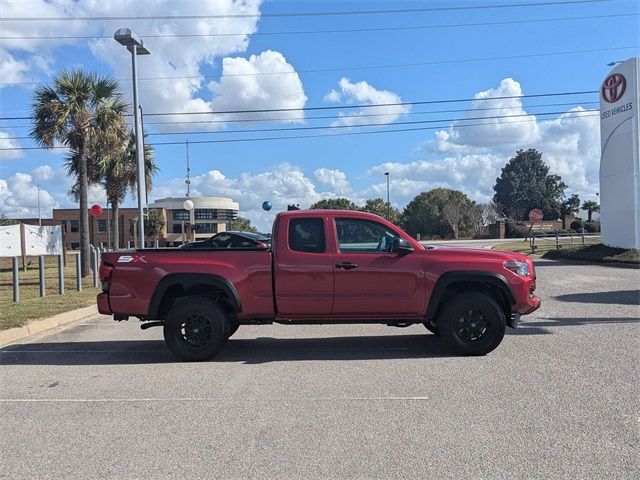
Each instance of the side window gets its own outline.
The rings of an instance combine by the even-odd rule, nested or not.
[[[212,247],[221,248],[230,248],[233,236],[223,233],[221,233],[214,236],[210,243]]]
[[[289,246],[291,250],[310,253],[321,253],[325,251],[325,243],[324,220],[320,218],[300,218],[298,219],[291,219],[289,226]]]
[[[380,253],[391,252],[393,240],[399,236],[381,224],[373,221],[354,219],[336,219],[336,226],[339,252],[344,253]]]

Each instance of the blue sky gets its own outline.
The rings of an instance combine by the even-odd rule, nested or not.
[[[606,63],[638,56],[640,7],[637,1],[619,0],[563,4],[561,0],[362,2],[185,0],[179,3],[167,1],[0,0],[3,17],[73,17],[210,15],[250,13],[256,17],[231,18],[43,21],[1,21],[0,31],[0,118],[28,116],[34,83],[48,81],[59,69],[79,67],[125,79],[130,77],[129,53],[110,38],[118,27],[130,27],[141,35],[153,54],[139,59],[139,77],[160,79],[139,81],[144,113],[190,112],[172,117],[144,116],[150,142],[183,142],[179,145],[156,145],[156,159],[161,170],[149,199],[184,195],[185,140],[189,138],[193,194],[230,196],[240,203],[242,212],[264,229],[270,218],[259,209],[263,200],[270,200],[277,211],[293,201],[304,207],[322,198],[345,195],[357,202],[386,194],[384,171],[391,171],[391,202],[400,209],[417,193],[439,186],[461,189],[476,201],[488,201],[500,169],[518,148],[538,148],[552,169],[570,186],[567,194],[577,192],[584,198],[594,198],[598,190],[599,120],[590,110],[597,108],[598,94],[363,108],[354,110],[353,105],[499,97],[547,93],[597,90],[610,67]],[[54,207],[74,206],[67,193],[70,181],[64,176],[62,151],[0,150],[0,213],[15,217],[36,214],[38,183],[45,215]],[[27,134],[29,120],[0,120],[0,148],[33,147],[31,140],[13,140]],[[338,109],[245,114],[242,118],[264,120],[239,123],[237,115],[196,114],[192,112],[320,107],[337,105]],[[432,9],[407,13],[359,15],[269,16],[282,13],[327,12],[402,9]],[[196,144],[198,141],[323,134],[317,138],[229,143]],[[339,127],[327,130],[238,133],[234,130],[327,126]],[[312,34],[268,35],[273,32],[370,29],[390,30]],[[375,132],[414,127],[439,127],[435,130],[359,135],[334,135],[368,131]],[[156,34],[245,33],[222,37],[152,37]],[[179,122],[205,120],[216,123],[152,124],[161,120]],[[94,187],[91,200],[104,203],[104,193]],[[86,39],[44,39],[53,36],[109,37]],[[496,117],[465,122],[483,125],[463,128],[465,118]],[[123,94],[131,96],[131,81],[123,80]],[[520,4],[520,8],[485,8],[481,7]],[[435,8],[477,7],[437,12]],[[402,122],[441,121],[409,125]],[[557,5],[521,6],[525,4],[544,3]]]

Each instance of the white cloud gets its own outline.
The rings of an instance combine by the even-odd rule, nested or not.
[[[7,160],[11,160],[23,157],[23,152],[19,149],[20,145],[16,141],[11,138],[13,136],[9,133],[0,131],[0,161]],[[7,148],[16,149],[18,150],[2,150]]]
[[[337,103],[343,102],[347,104],[368,105],[393,104],[401,103],[403,99],[397,94],[387,90],[379,90],[365,81],[353,83],[347,78],[343,77],[338,83],[340,91],[333,89],[325,95],[324,100],[328,102]],[[392,123],[402,115],[411,112],[411,105],[391,105],[387,106],[366,107],[348,113],[340,112],[338,120],[334,121],[331,125],[340,125],[351,126],[367,124],[373,124],[382,125]]]
[[[32,176],[26,173],[18,172],[11,177],[5,180],[0,178],[0,213],[12,218],[25,217],[38,217],[38,196],[40,204],[40,211],[43,217],[50,216],[52,208],[56,208],[60,205],[46,189],[41,188],[38,195],[38,187],[34,182]]]
[[[342,94],[336,90],[332,89],[325,95],[323,99],[325,102],[332,103],[340,103],[342,100]]]
[[[568,187],[566,194],[577,193],[583,197],[593,197],[598,190],[600,154],[599,117],[581,107],[576,107],[556,119],[541,120],[525,111],[520,98],[474,101],[465,115],[466,119],[482,117],[487,119],[453,122],[449,129],[436,132],[435,140],[427,142],[422,152],[426,159],[410,162],[385,163],[369,169],[368,175],[379,178],[387,171],[391,172],[391,198],[403,206],[420,192],[439,187],[463,190],[472,200],[487,201],[494,195],[493,187],[502,167],[513,157],[518,149],[534,148],[543,153],[543,159],[550,168],[550,173],[559,174]],[[522,96],[522,90],[519,83],[510,78],[505,78],[498,88],[486,90],[476,94],[475,99],[509,96]],[[386,192],[386,184],[379,183],[368,188],[365,192],[368,196],[380,196]],[[513,119],[490,119],[486,116],[524,115]],[[466,123],[481,123],[480,127],[462,127]],[[477,110],[497,107],[501,110]],[[489,125],[499,121],[500,125]]]
[[[286,210],[287,204],[299,204],[304,209],[321,199],[340,196],[350,190],[345,174],[337,170],[320,169],[314,172],[313,179],[306,176],[300,167],[283,162],[269,170],[257,174],[243,173],[235,178],[229,178],[216,169],[191,179],[191,192],[193,196],[218,196],[229,197],[240,204],[240,215],[250,218],[253,224],[263,231],[269,231],[276,212]],[[183,179],[174,179],[154,188],[153,197],[158,198],[183,195],[184,185]],[[261,204],[268,199],[273,205],[271,212],[262,211]],[[335,188],[330,184],[334,182]]]
[[[350,193],[351,189],[345,173],[339,170],[335,169],[319,168],[313,172],[314,179],[319,185],[327,188],[332,192],[339,195],[346,195]]]
[[[300,78],[293,67],[287,62],[285,57],[279,52],[268,50],[258,55],[252,55],[247,59],[238,57],[234,58],[227,57],[222,61],[223,70],[221,79],[217,82],[210,82],[209,88],[216,96],[209,104],[210,109],[216,111],[279,109],[302,109],[307,101]],[[224,119],[257,118],[274,118],[295,123],[303,116],[303,112],[299,111],[252,113],[248,115],[237,114],[221,116]],[[269,73],[282,73],[282,75],[273,75]]]
[[[251,34],[257,31],[262,0],[217,0],[213,2],[199,2],[197,13],[204,16],[237,15],[232,18],[204,18],[188,22],[178,19],[132,20],[126,25],[142,37],[152,54],[138,58],[141,104],[145,112],[201,112],[198,114],[162,118],[167,121],[225,120],[231,118],[201,114],[213,110],[301,108],[307,101],[299,76],[281,53],[268,50],[248,58],[228,57],[246,51]],[[111,38],[116,27],[109,21],[78,21],[42,22],[36,36],[29,22],[14,22],[2,33],[8,36],[26,36],[35,38],[4,41],[0,53],[0,77],[4,83],[42,79],[42,73],[49,73],[51,59],[58,47],[71,43],[82,44],[88,40],[41,39],[47,36],[105,36],[87,42],[93,55],[113,68],[115,78],[131,78],[130,53]],[[29,3],[29,15],[49,17],[185,15],[193,14],[193,2],[177,2],[170,0],[156,0],[152,2],[97,2],[93,0],[59,0],[51,2],[36,0]],[[10,0],[3,13],[9,16],[25,16],[23,2]],[[282,112],[263,115],[287,121],[300,116],[300,112]],[[178,130],[220,128],[221,124],[183,124]],[[203,37],[156,37],[171,34],[223,35]],[[123,92],[129,98],[132,90],[130,81],[121,81]],[[205,76],[220,73],[220,78],[214,82],[207,82]]]
[[[436,131],[436,149],[440,152],[468,152],[472,150],[477,153],[488,151],[494,151],[496,147],[501,145],[513,150],[512,145],[521,145],[533,142],[541,136],[535,115],[527,114],[523,107],[521,98],[496,98],[500,97],[518,97],[523,94],[520,84],[511,78],[506,78],[501,81],[500,87],[479,92],[474,96],[476,100],[471,103],[471,107],[465,114],[465,119],[453,123],[447,131]],[[480,125],[469,128],[459,128],[463,125],[470,123]],[[491,118],[496,116],[503,117],[512,116],[512,118]]]

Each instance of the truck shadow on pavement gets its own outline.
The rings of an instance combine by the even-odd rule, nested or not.
[[[424,333],[412,335],[360,336],[321,338],[282,338],[260,337],[251,339],[231,338],[222,352],[209,362],[216,363],[231,362],[235,363],[256,364],[287,361],[348,360],[375,360],[446,357],[455,356],[445,346],[437,336]],[[132,364],[179,363],[161,340],[129,341],[110,341],[35,343],[10,346],[0,350],[0,367],[7,365],[107,365]]]
[[[554,299],[565,302],[586,303],[614,304],[631,305],[640,305],[640,290],[636,289],[637,290],[625,290],[602,292],[593,292],[566,294],[553,297]]]
[[[537,321],[525,321],[516,329],[507,329],[506,334],[515,336],[522,335],[544,335],[553,333],[552,328],[558,327],[577,326],[596,325],[627,324],[640,323],[640,317],[625,317],[611,318],[595,317],[591,318],[587,317],[547,317],[545,318],[538,318]]]

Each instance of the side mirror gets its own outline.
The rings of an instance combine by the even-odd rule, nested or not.
[[[414,251],[414,249],[406,239],[397,237],[393,241],[391,251],[400,254],[406,254],[410,253]]]

